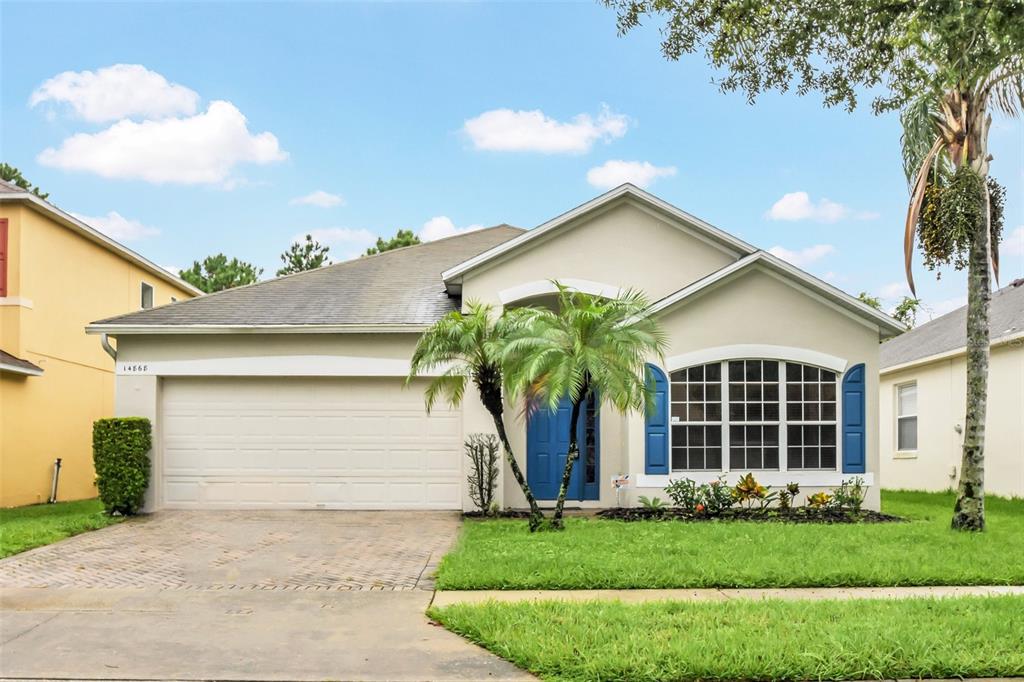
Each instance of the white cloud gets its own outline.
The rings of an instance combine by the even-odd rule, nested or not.
[[[807,192],[799,191],[783,195],[765,214],[768,219],[786,221],[812,220],[818,222],[833,223],[846,218],[854,218],[860,220],[873,220],[879,217],[878,213],[865,211],[855,212],[845,205],[830,200],[826,198],[820,198],[816,203],[811,200]]]
[[[911,295],[909,287],[906,281],[894,281],[883,286],[880,292],[881,299],[901,299],[905,296]]]
[[[131,241],[155,236],[160,233],[159,229],[144,224],[137,220],[129,219],[114,211],[110,211],[104,216],[89,216],[78,214],[73,214],[75,217],[99,231],[118,241]]]
[[[799,267],[805,266],[817,261],[826,256],[835,253],[836,249],[833,245],[825,244],[820,244],[793,251],[780,246],[773,246],[768,251],[773,255]]]
[[[657,179],[661,177],[671,177],[676,175],[677,170],[675,166],[658,167],[649,162],[614,160],[610,160],[601,165],[590,169],[587,173],[587,180],[590,185],[600,188],[610,189],[628,182],[643,188],[648,186]]]
[[[941,316],[967,305],[967,296],[959,296],[946,299],[926,307],[926,309],[930,314],[931,319]]]
[[[1024,225],[1020,225],[1009,234],[1004,240],[1000,248],[1002,254],[1017,256],[1024,256]]]
[[[292,236],[292,242],[304,243],[307,233],[315,240],[332,248],[330,254],[334,262],[353,258],[362,254],[369,247],[376,243],[377,235],[365,229],[338,227],[331,227],[310,230]]]
[[[292,205],[309,205],[324,208],[332,207],[345,204],[344,200],[341,196],[321,190],[317,190],[309,194],[292,199],[289,203]]]
[[[180,276],[181,268],[177,266],[171,265],[163,265],[159,267],[161,267],[176,276]]]
[[[484,226],[477,224],[472,224],[463,228],[456,227],[452,220],[446,216],[436,216],[425,222],[418,234],[419,238],[424,242],[432,241],[443,238],[466,233],[481,229]]]
[[[246,117],[229,101],[213,101],[205,112],[189,117],[136,122],[125,119],[98,133],[78,133],[64,140],[59,148],[47,148],[37,158],[41,164],[66,170],[89,171],[106,178],[139,179],[154,183],[207,184],[233,185],[230,174],[235,165],[242,163],[266,164],[287,158],[274,135],[268,132],[253,134],[248,130]]]
[[[68,105],[78,117],[90,122],[100,123],[138,116],[144,118],[161,118],[180,114],[193,115],[197,110],[199,95],[194,91],[181,85],[168,82],[165,77],[138,64],[117,64],[94,71],[65,71],[44,82],[32,94],[29,101],[31,107],[48,102]]]
[[[507,108],[491,110],[465,121],[463,129],[472,141],[475,149],[493,151],[527,151],[547,153],[582,153],[590,150],[594,143],[600,140],[608,141],[624,136],[629,125],[627,116],[613,112],[605,105],[596,117],[584,113],[576,116],[569,122],[562,122],[547,116],[540,110],[512,110]]]

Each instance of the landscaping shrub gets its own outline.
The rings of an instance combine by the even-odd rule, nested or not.
[[[713,481],[698,485],[693,480],[685,478],[672,480],[665,490],[675,506],[683,511],[698,515],[715,516],[732,506],[734,502],[732,490],[724,481],[723,476]]]
[[[93,457],[100,498],[107,513],[135,514],[142,506],[150,475],[151,425],[149,419],[138,417],[123,417],[96,420],[93,427]]]
[[[471,463],[468,479],[470,497],[479,510],[485,514],[491,511],[493,500],[493,494],[496,487],[499,470],[497,463],[498,459],[499,443],[495,435],[476,433],[469,436],[465,442],[464,446]]]

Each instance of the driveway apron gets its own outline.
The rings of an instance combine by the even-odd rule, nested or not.
[[[432,597],[432,570],[459,533],[459,516],[448,512],[230,511],[218,512],[168,511],[89,533],[0,561],[0,677],[73,679],[374,680],[532,679],[518,668],[430,623],[423,614]]]

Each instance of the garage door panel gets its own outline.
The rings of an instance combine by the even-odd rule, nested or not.
[[[461,505],[461,414],[440,408],[428,416],[422,405],[422,385],[405,391],[400,379],[178,378],[164,380],[162,411],[163,445],[162,475],[164,504],[169,507],[196,508],[409,508],[458,509]]]

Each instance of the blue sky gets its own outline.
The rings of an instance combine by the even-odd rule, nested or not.
[[[609,184],[630,177],[668,201],[765,249],[775,247],[799,265],[853,293],[864,289],[894,300],[902,291],[902,221],[908,196],[900,162],[896,116],[874,117],[866,105],[851,113],[822,107],[818,96],[766,95],[751,107],[742,96],[719,94],[700,55],[669,63],[661,57],[654,27],[617,37],[614,13],[594,3],[304,4],[207,3],[55,4],[4,2],[0,7],[2,47],[0,157],[19,167],[62,208],[86,217],[158,264],[181,267],[217,251],[257,263],[272,276],[280,254],[297,234],[313,232],[330,243],[336,259],[358,254],[373,237],[408,227],[429,237],[502,221],[530,228],[602,192]],[[1004,254],[1004,281],[1024,275],[1024,132],[1021,121],[996,121],[991,134],[994,173],[1008,188],[1007,233],[1019,232]],[[917,265],[919,292],[934,313],[962,304],[964,278],[951,270],[940,281]]]

